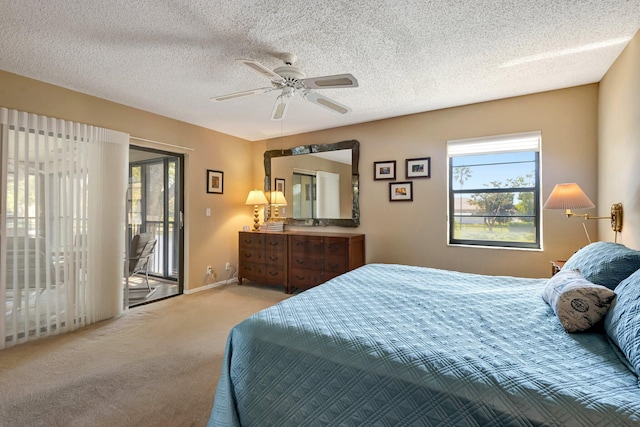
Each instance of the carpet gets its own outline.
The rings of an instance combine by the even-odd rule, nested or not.
[[[204,426],[209,417],[220,372],[227,335],[232,327],[251,314],[289,297],[278,287],[267,287],[247,283],[240,286],[233,284],[189,295],[182,295],[131,309],[121,316],[69,333],[21,345],[0,351],[0,426]]]

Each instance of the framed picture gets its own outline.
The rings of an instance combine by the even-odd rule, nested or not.
[[[207,193],[219,194],[223,194],[223,172],[214,170],[207,170]]]
[[[374,180],[395,180],[396,174],[396,161],[395,160],[391,161],[374,162]]]
[[[389,201],[413,201],[412,186],[412,182],[393,182],[389,184]]]
[[[417,178],[430,178],[430,157],[420,158],[406,159],[406,179]]]
[[[277,191],[281,191],[284,195],[285,191],[285,179],[279,178],[275,178],[274,181],[274,190]]]

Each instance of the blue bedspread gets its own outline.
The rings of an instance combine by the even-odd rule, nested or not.
[[[637,378],[618,357],[602,332],[567,334],[540,295],[546,280],[477,275],[409,266],[369,264],[258,313],[234,327],[230,334],[209,426],[223,426],[603,426],[640,425],[640,390]]]

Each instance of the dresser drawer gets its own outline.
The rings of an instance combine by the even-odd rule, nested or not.
[[[302,290],[311,288],[320,284],[323,283],[323,275],[322,271],[318,270],[312,270],[300,268],[291,268],[290,272],[289,281],[291,288],[297,288]]]
[[[327,255],[346,256],[348,252],[348,242],[346,239],[331,237],[326,237],[323,242],[324,256],[326,257]]]
[[[263,262],[264,258],[264,254],[263,251],[254,248],[244,249],[241,248],[239,251],[240,261],[241,263],[248,262],[252,262],[256,263]]]
[[[290,249],[292,253],[301,253],[318,254],[322,254],[323,248],[323,241],[322,237],[312,236],[290,236]]]
[[[327,281],[342,274],[344,273],[335,271],[337,272],[326,271],[326,269],[323,273],[323,279],[325,283]]]
[[[261,273],[261,265],[256,263],[248,262],[240,263],[239,268],[238,276],[241,278],[246,278],[253,281],[257,281]]]
[[[323,267],[324,271],[340,274],[348,271],[348,261],[346,255],[329,255],[325,254],[323,261]]]
[[[267,265],[264,265],[261,270],[261,278],[263,283],[274,284],[286,284],[285,270],[280,267],[275,267]]]
[[[285,235],[269,235],[265,237],[265,243],[264,245],[267,250],[286,251],[286,242],[287,240]]]
[[[241,232],[239,239],[239,248],[262,248],[264,244],[264,235],[256,233],[246,232]]]
[[[271,251],[267,250],[262,260],[267,265],[276,266],[280,266],[282,269],[286,264],[286,253],[283,251]]]
[[[323,270],[323,260],[322,256],[316,255],[311,255],[303,253],[298,253],[294,254],[292,253],[290,258],[290,262],[291,268],[305,269],[314,270]]]

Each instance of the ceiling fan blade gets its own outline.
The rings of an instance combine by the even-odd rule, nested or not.
[[[283,82],[284,80],[282,77],[265,66],[256,61],[248,59],[236,59],[236,61],[240,62],[253,70],[258,73],[268,78],[273,81]]]
[[[277,97],[274,106],[272,113],[271,120],[281,120],[285,117],[291,98],[292,100],[293,92],[284,92],[283,90],[283,94]]]
[[[307,91],[302,94],[304,99],[327,109],[335,113],[341,114],[345,115],[351,112],[350,108],[331,99],[324,96],[311,91]]]
[[[358,81],[352,74],[340,74],[336,75],[306,78],[300,81],[309,89],[343,88],[347,88],[358,87]]]
[[[244,91],[215,97],[210,98],[211,101],[216,101],[216,102],[229,100],[246,96],[257,94],[266,93],[275,89],[272,87],[266,87],[262,88]]]

